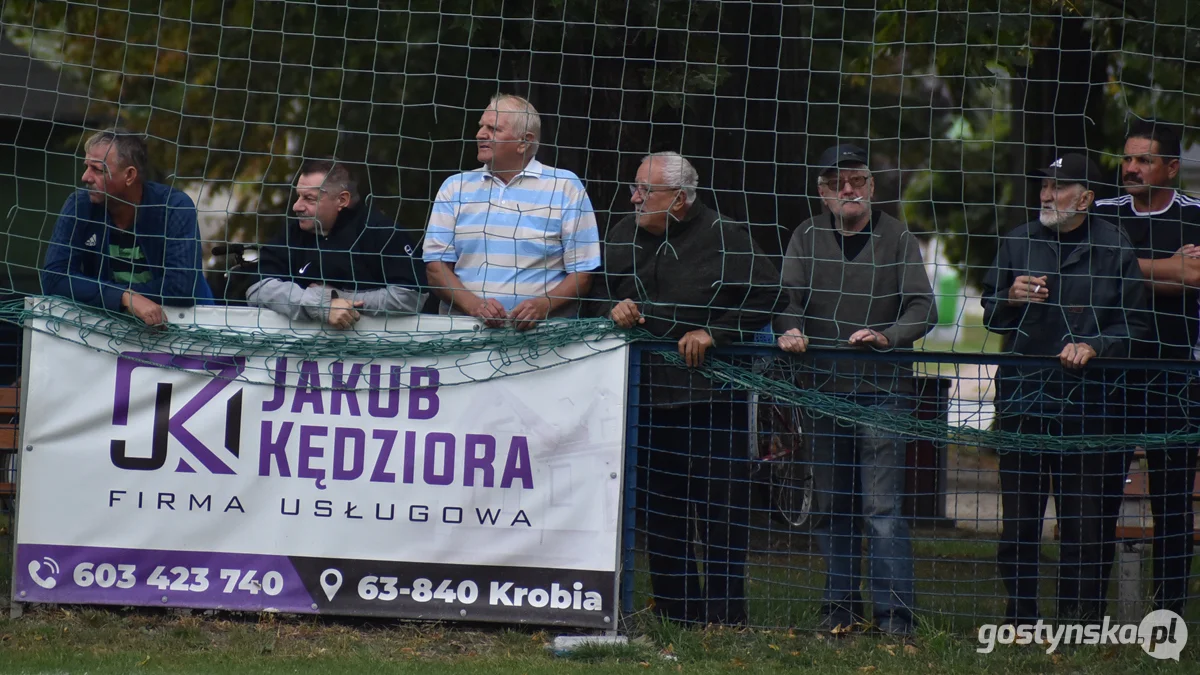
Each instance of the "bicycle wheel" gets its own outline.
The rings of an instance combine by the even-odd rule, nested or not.
[[[796,407],[760,400],[756,407],[756,438],[758,445],[758,457],[767,469],[766,481],[772,514],[775,519],[792,527],[801,527],[808,521],[812,506],[813,492],[813,478],[810,453],[803,431],[800,412]]]

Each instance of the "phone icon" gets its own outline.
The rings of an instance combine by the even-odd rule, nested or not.
[[[45,565],[50,571],[50,575],[44,577],[38,572],[41,570],[43,563],[36,560],[31,561],[28,566],[29,575],[36,584],[45,589],[51,589],[55,587],[57,583],[55,576],[60,573],[60,568],[57,562],[53,559],[49,557],[44,557]]]

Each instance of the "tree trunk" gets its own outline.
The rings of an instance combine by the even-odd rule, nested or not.
[[[1023,166],[1012,167],[1018,172],[1014,203],[1037,209],[1039,201],[1038,187],[1024,178],[1037,169],[1048,166],[1055,158],[1070,152],[1088,152],[1088,148],[1098,148],[1103,146],[1102,127],[1098,122],[1104,117],[1105,98],[1102,88],[1106,82],[1107,56],[1093,50],[1085,18],[1071,16],[1059,18],[1053,45],[1035,49],[1033,61],[1027,72],[1026,87],[1013,87],[1014,109],[1020,111],[1023,141]]]

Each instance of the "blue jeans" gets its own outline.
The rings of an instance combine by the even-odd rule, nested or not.
[[[914,601],[914,564],[908,523],[902,513],[906,471],[906,441],[898,434],[820,414],[811,421],[816,511],[813,529],[826,562],[827,572],[823,613],[838,621],[865,616],[860,595],[863,535],[868,543],[868,580],[875,624],[883,628],[903,628],[912,626]],[[887,400],[864,396],[858,401],[894,415],[912,414],[912,401],[892,396]]]

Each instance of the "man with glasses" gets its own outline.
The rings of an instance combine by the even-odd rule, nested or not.
[[[918,241],[901,222],[872,206],[874,186],[866,152],[853,144],[830,147],[820,156],[818,189],[825,211],[801,224],[794,232],[784,258],[782,279],[790,304],[774,322],[781,350],[803,353],[809,345],[842,349],[907,350],[935,324],[936,312]],[[836,632],[867,622],[859,589],[862,577],[862,540],[865,535],[869,548],[868,579],[876,627],[890,634],[909,635],[913,630],[914,566],[907,521],[901,513],[906,467],[906,442],[898,433],[857,421],[816,414],[811,421],[816,506],[814,528],[827,568],[821,625]],[[861,359],[824,357],[808,361],[799,385],[817,389],[862,408],[878,410],[890,418],[912,413],[915,384],[909,367]]]
[[[746,623],[745,563],[749,529],[748,410],[744,392],[716,388],[699,369],[709,348],[745,340],[769,321],[779,296],[777,267],[754,245],[746,224],[730,222],[695,198],[699,175],[687,160],[675,152],[661,152],[644,157],[630,192],[634,213],[611,227],[604,245],[605,273],[593,290],[593,311],[626,329],[639,328],[659,339],[674,341],[687,368],[673,365],[661,354],[643,352],[639,389],[639,477],[655,610],[665,618],[682,622],[737,624]],[[701,556],[693,549],[692,531],[698,533]]]
[[[591,284],[591,272],[600,266],[600,240],[592,205],[582,183],[572,171],[542,165],[535,157],[540,142],[541,118],[529,101],[514,95],[496,95],[483,112],[476,137],[479,168],[449,177],[438,191],[428,225],[423,250],[430,287],[441,300],[441,313],[470,315],[482,319],[489,328],[508,326],[527,331],[549,317],[575,317],[580,297],[586,297]]]

